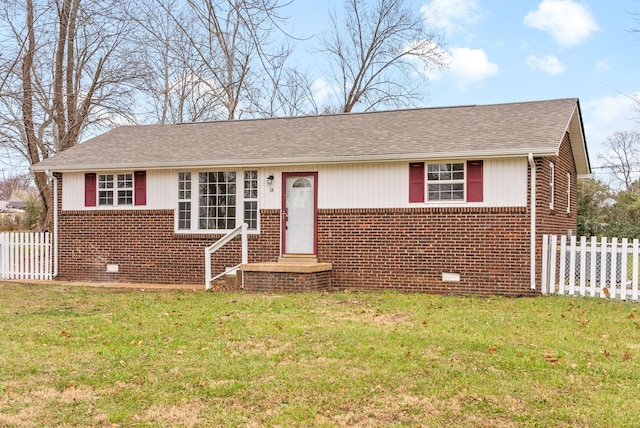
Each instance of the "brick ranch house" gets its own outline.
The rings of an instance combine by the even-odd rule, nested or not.
[[[529,295],[539,292],[541,236],[546,233],[563,234],[576,231],[576,180],[591,173],[579,103],[577,99],[554,100],[490,105],[411,109],[394,111],[167,125],[122,126],[35,165],[32,170],[48,173],[55,184],[55,232],[58,249],[58,278],[77,281],[205,284],[204,249],[241,224],[248,223],[248,264],[241,267],[245,290],[305,290],[321,288],[390,289],[436,293],[463,293]],[[241,241],[237,237],[210,258],[215,273],[240,263]]]

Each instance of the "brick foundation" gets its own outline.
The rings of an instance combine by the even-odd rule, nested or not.
[[[327,290],[331,289],[331,271],[316,272],[310,273],[280,272],[247,271],[243,272],[244,278],[244,290],[255,292],[303,292]]]

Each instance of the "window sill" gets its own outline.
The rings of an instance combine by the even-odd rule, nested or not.
[[[185,229],[175,230],[174,228],[174,234],[179,235],[226,235],[234,229],[224,230],[183,230]],[[247,233],[249,235],[259,235],[261,231],[257,230],[248,230]]]

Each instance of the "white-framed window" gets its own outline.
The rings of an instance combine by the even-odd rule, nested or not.
[[[244,222],[248,224],[249,229],[258,230],[258,173],[254,170],[250,171],[244,171]]]
[[[191,195],[192,191],[191,172],[178,172],[178,229],[183,230],[191,230]]]
[[[188,171],[178,172],[178,204],[176,214],[176,227],[178,231],[188,231],[195,232],[206,231],[221,232],[231,230],[243,222],[248,223],[250,229],[257,230],[259,221],[258,208],[258,172],[254,170],[246,171]]]
[[[98,206],[112,206],[133,205],[133,173],[121,173],[119,174],[98,174]]]
[[[567,173],[567,205],[566,212],[569,213],[571,212],[571,173]]]
[[[198,228],[202,230],[229,230],[236,228],[236,202],[237,198],[236,191],[236,171],[222,171],[220,172],[199,172],[198,175]]]
[[[427,201],[459,201],[463,202],[465,199],[464,187],[465,187],[465,162],[454,163],[431,163],[427,164]]]
[[[549,203],[549,207],[550,209],[554,209],[554,205],[555,185],[555,164],[552,162],[550,162],[550,169],[549,186],[550,194]]]

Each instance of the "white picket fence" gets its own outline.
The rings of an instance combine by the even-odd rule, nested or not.
[[[52,269],[53,262],[52,257],[53,252],[52,249],[51,234],[47,232],[40,232],[36,233],[26,232],[6,232],[0,234],[0,279],[24,279],[51,280],[53,276]]]
[[[543,235],[541,288],[542,294],[553,294],[574,295],[638,301],[639,297],[639,263],[640,247],[638,239],[599,238],[573,237],[551,235]]]

